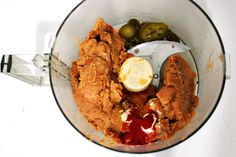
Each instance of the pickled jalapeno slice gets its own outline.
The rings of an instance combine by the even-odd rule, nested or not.
[[[163,23],[157,23],[154,22],[145,24],[140,28],[139,33],[139,39],[144,42],[148,42],[151,41],[164,39],[165,37],[168,33],[169,29],[167,25]]]
[[[128,39],[125,41],[125,47],[127,50],[130,49],[135,46],[139,44],[140,43],[138,39],[135,37],[136,38]]]
[[[136,19],[130,19],[128,22],[128,24],[133,24],[131,25],[135,26],[136,30],[138,31],[139,30],[141,26],[140,22]]]
[[[135,37],[137,31],[135,26],[131,24],[129,24],[129,23],[124,25],[120,28],[119,32],[120,36],[124,38],[125,39],[129,39]]]

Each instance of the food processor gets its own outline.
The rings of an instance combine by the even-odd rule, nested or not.
[[[82,0],[68,15],[62,23],[55,36],[52,37],[50,42],[51,54],[27,55],[3,55],[1,62],[1,72],[35,85],[45,85],[50,84],[53,94],[58,105],[65,117],[74,128],[84,136],[93,142],[104,147],[114,150],[123,152],[140,153],[154,152],[170,148],[180,143],[188,138],[198,131],[205,123],[214,111],[219,102],[224,88],[225,80],[230,77],[229,60],[229,55],[225,54],[224,49],[219,33],[211,20],[207,15],[196,3],[191,0],[149,0],[145,1],[137,0],[122,0],[118,1],[112,0]],[[196,93],[199,97],[199,104],[196,109],[196,113],[187,126],[180,130],[172,137],[166,141],[159,141],[149,144],[136,146],[119,144],[110,139],[90,125],[84,117],[80,113],[74,101],[71,88],[69,74],[69,70],[73,61],[77,60],[79,57],[78,53],[79,49],[78,43],[84,39],[89,31],[92,29],[97,18],[102,18],[108,23],[114,26],[120,25],[132,18],[136,18],[142,21],[158,21],[166,23],[174,33],[178,35],[184,43],[190,47],[190,58],[194,61],[189,64],[195,67],[195,71],[199,77],[196,83],[197,89]]]

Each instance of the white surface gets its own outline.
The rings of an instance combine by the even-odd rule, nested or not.
[[[0,157],[22,157],[63,156],[80,156],[84,155],[103,156],[137,156],[139,155],[119,153],[105,149],[90,142],[85,139],[74,129],[70,125],[63,116],[56,104],[51,91],[50,87],[35,87],[2,74],[0,76]],[[236,32],[236,22],[235,18],[236,10],[236,1],[232,0],[196,0],[208,13],[212,18],[220,33],[223,40],[226,52],[231,55],[231,80],[227,80],[224,92],[220,102],[216,110],[213,115],[200,131],[183,143],[172,148],[161,152],[148,154],[143,156],[158,156],[179,157],[188,156],[197,157],[210,156],[219,157],[223,156],[232,157],[236,155],[236,124],[234,120],[236,119],[236,106],[234,100],[236,89],[236,46],[235,42]],[[38,1],[34,0],[1,0],[0,3],[0,54],[21,53],[48,52],[50,50],[46,47],[45,38],[49,37],[49,32],[55,31],[60,23],[74,6],[80,1],[78,0],[42,0]]]

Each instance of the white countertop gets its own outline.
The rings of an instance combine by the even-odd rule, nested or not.
[[[90,142],[80,135],[67,121],[62,114],[57,105],[52,94],[50,87],[40,87],[32,86],[0,73],[0,157],[21,157],[64,156],[77,157],[82,155],[104,156],[139,156],[134,154],[128,154],[111,151]],[[147,154],[142,156],[155,156],[182,157],[186,156],[197,157],[202,157],[209,156],[220,157],[224,156],[229,157],[234,157],[236,153],[236,116],[236,106],[234,100],[236,89],[236,23],[235,14],[236,16],[236,0],[194,0],[205,9],[212,19],[216,26],[223,40],[226,52],[230,54],[231,58],[231,79],[226,81],[225,89],[219,105],[209,120],[196,134],[186,141],[170,149],[156,153]],[[29,54],[37,52],[50,52],[44,39],[49,39],[49,33],[56,31],[60,23],[74,6],[81,0],[42,0],[38,1],[34,0],[0,0],[0,56],[3,54]]]

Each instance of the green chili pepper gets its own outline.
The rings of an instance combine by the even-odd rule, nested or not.
[[[169,30],[168,26],[166,24],[162,23],[158,23],[152,22],[153,23],[148,23],[143,25],[140,29],[139,31],[139,35],[138,35],[140,40],[144,42],[152,41],[156,40],[160,40],[165,38]]]
[[[135,37],[136,33],[136,27],[134,25],[130,24],[126,24],[122,26],[119,31],[120,36],[126,39],[129,39]]]

